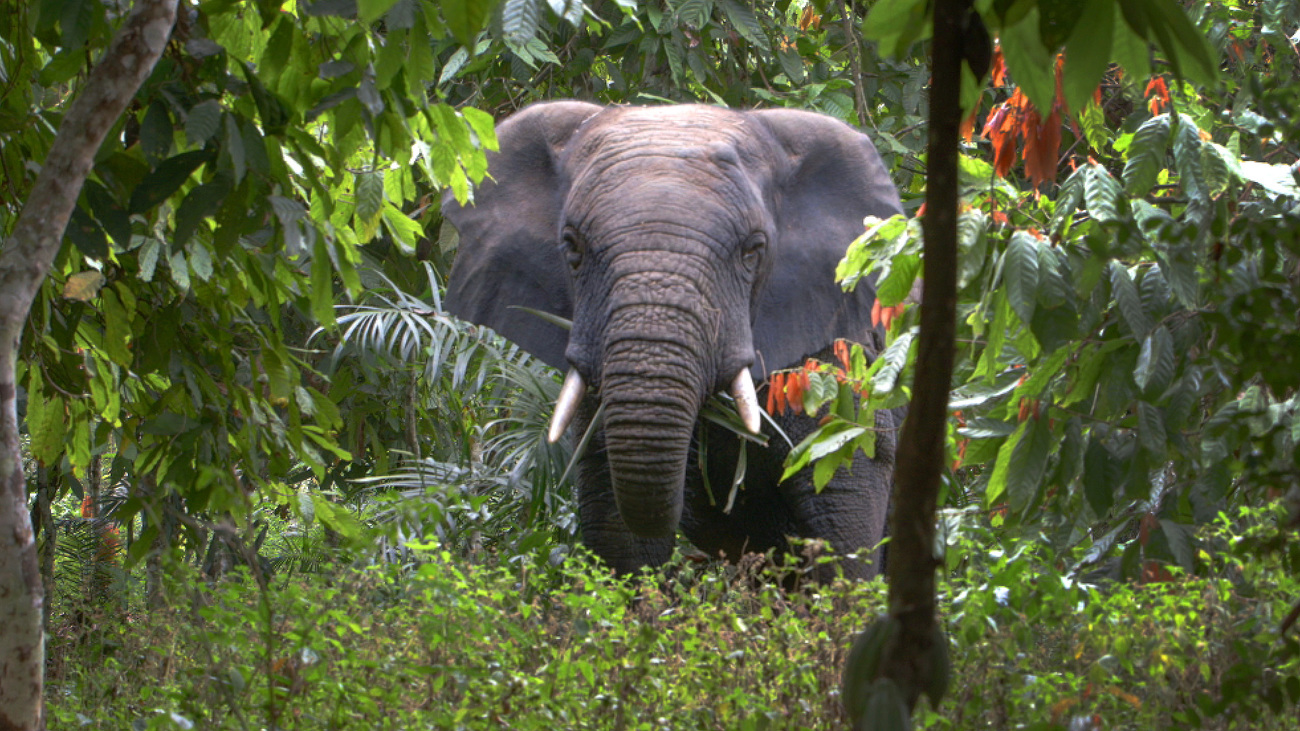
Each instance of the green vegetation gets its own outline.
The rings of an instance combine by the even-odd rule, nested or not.
[[[468,558],[430,544],[413,544],[416,566],[322,567],[318,573],[286,572],[270,578],[264,592],[246,569],[213,586],[179,564],[169,575],[171,603],[150,610],[90,596],[62,603],[51,624],[50,711],[52,728],[285,728],[827,729],[840,727],[839,674],[858,618],[882,611],[884,584],[876,582],[786,593],[760,561],[732,568],[682,558],[640,583],[617,582],[581,554],[552,564],[544,551],[508,560],[498,555]],[[941,600],[957,685],[943,704],[918,716],[920,728],[946,729],[1027,727],[1064,729],[1075,717],[1099,716],[1108,728],[1289,729],[1293,721],[1284,700],[1300,681],[1294,648],[1278,646],[1274,628],[1300,587],[1293,570],[1300,557],[1260,559],[1260,542],[1273,534],[1276,515],[1250,512],[1205,532],[1196,575],[1135,587],[1108,582],[1089,584],[1062,576],[1039,543],[1002,547],[975,512],[946,512],[951,573]]]
[[[512,345],[442,314],[440,292],[458,243],[438,210],[443,189],[464,200],[484,174],[495,122],[533,100],[571,97],[610,103],[694,102],[810,108],[862,126],[878,145],[913,216],[924,202],[929,29],[916,1],[691,0],[247,2],[184,3],[172,43],[95,158],[65,237],[22,330],[12,400],[22,428],[23,470],[47,596],[47,696],[49,728],[842,728],[841,673],[853,636],[886,608],[882,583],[786,592],[762,561],[733,568],[682,558],[644,583],[618,583],[582,554],[566,472],[573,445],[543,440],[559,379]],[[1292,728],[1300,699],[1300,654],[1293,606],[1300,597],[1300,279],[1300,121],[1300,10],[1287,0],[1179,4],[1171,0],[982,0],[974,5],[1002,40],[989,85],[964,81],[974,134],[961,148],[957,358],[941,506],[940,616],[953,668],[945,701],[914,716],[922,729]],[[0,15],[0,231],[5,249],[59,126],[129,4],[47,0],[15,4]],[[918,219],[881,222],[850,251],[842,276],[878,276],[892,345],[874,365],[848,363],[864,407],[831,406],[836,417],[796,455],[819,459],[819,478],[873,440],[871,413],[909,397],[919,308],[903,308],[922,264]],[[830,371],[774,379],[809,409],[849,393]],[[1063,47],[1059,93],[1050,70]]]

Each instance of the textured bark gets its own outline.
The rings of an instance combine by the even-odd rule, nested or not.
[[[98,147],[162,54],[175,19],[177,0],[139,0],[67,113],[9,240],[0,247],[0,628],[0,727],[0,731],[44,729],[43,701],[43,590],[26,494],[17,423],[15,365],[23,326],[35,297],[58,251],[67,224]]]
[[[960,99],[962,52],[962,20],[971,5],[970,0],[936,0],[934,5],[926,207],[923,224],[925,294],[923,299],[913,395],[898,451],[888,567],[890,614],[900,622],[899,641],[885,663],[885,674],[897,681],[911,709],[928,681],[926,659],[936,638],[936,573],[939,563],[934,553],[936,506],[944,461],[945,427],[953,361],[956,305],[958,172],[957,149],[961,118]]]

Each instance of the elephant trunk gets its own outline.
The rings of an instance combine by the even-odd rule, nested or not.
[[[673,535],[681,518],[685,475],[696,418],[712,379],[704,371],[705,361],[684,342],[692,339],[609,339],[607,343],[601,391],[604,408],[604,428],[612,485],[621,517],[629,530],[644,537],[663,537]]]

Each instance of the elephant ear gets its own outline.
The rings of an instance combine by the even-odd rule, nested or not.
[[[445,307],[452,315],[489,327],[552,366],[564,369],[568,332],[520,308],[528,308],[572,319],[571,277],[557,249],[565,183],[558,164],[564,147],[577,128],[586,120],[602,111],[600,106],[577,102],[553,102],[533,105],[513,115],[498,127],[499,152],[487,154],[490,178],[476,188],[473,203],[461,207],[448,191],[443,198],[443,213],[460,233],[459,247],[449,279]]]
[[[843,292],[833,275],[849,244],[864,231],[863,219],[870,214],[884,219],[902,211],[899,195],[875,147],[865,135],[836,119],[809,112],[779,109],[755,112],[757,119],[768,128],[776,140],[773,201],[778,242],[772,248],[775,261],[755,312],[754,343],[757,357],[755,377],[766,377],[765,372],[786,367],[842,338],[879,346],[884,334],[870,323],[870,314],[875,297],[874,287],[861,281],[852,293]]]

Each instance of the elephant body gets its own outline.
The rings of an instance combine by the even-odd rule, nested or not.
[[[700,406],[714,392],[731,391],[751,429],[759,427],[753,378],[797,364],[842,338],[864,343],[875,353],[884,337],[868,319],[875,292],[865,284],[845,294],[834,281],[835,266],[869,214],[885,218],[901,211],[896,191],[870,140],[847,125],[819,114],[787,110],[741,112],[706,106],[604,107],[578,102],[550,102],[527,107],[499,126],[500,151],[489,155],[490,180],[479,187],[470,206],[444,198],[444,212],[462,236],[445,303],[451,313],[493,328],[549,364],[569,370],[552,436],[572,418],[582,434],[600,409],[603,418],[576,471],[583,542],[621,573],[667,560],[677,528],[702,550],[735,559],[747,551],[786,550],[788,536],[825,539],[839,555],[874,546],[882,537],[893,470],[894,415],[881,413],[876,457],[860,456],[818,494],[809,468],[781,484],[782,462],[790,447],[774,436],[766,448],[748,446],[746,481],[729,513],[724,508],[741,442],[733,433],[699,419]],[[778,419],[794,443],[816,428],[815,417],[787,414]],[[872,561],[846,560],[841,569],[852,577],[871,577],[878,570]],[[573,320],[569,333],[521,308],[546,311]],[[709,493],[697,459],[701,434],[708,444]]]

